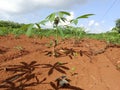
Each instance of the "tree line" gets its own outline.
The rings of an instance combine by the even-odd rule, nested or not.
[[[19,28],[23,26],[25,24],[16,23],[18,22],[6,21],[0,20],[0,27],[6,27],[15,28]]]

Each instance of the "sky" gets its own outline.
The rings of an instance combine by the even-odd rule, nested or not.
[[[95,15],[90,17],[87,19],[80,19],[78,25],[76,26],[80,27],[84,27],[87,32],[94,33],[100,33],[110,31],[115,25],[115,21],[120,18],[120,14],[119,10],[120,6],[120,0],[0,0],[0,20],[7,20],[22,23],[34,23],[39,22],[47,17],[50,13],[58,11],[66,11],[71,13],[71,16],[67,17],[66,18],[70,20],[79,16],[86,14],[95,14]],[[51,24],[49,23],[47,23],[46,27],[51,27]]]

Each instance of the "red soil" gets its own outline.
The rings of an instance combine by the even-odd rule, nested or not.
[[[29,38],[25,36],[21,36],[20,38],[14,38],[14,37],[10,35],[8,36],[0,36],[0,90],[67,90],[116,90],[120,90],[120,46],[116,45],[110,45],[103,41],[96,40],[90,39],[84,39],[80,41],[77,45],[75,45],[73,39],[59,40],[58,46],[56,47],[57,57],[52,56],[51,52],[53,51],[53,47],[51,47],[49,43],[54,39],[50,38]],[[70,79],[69,85],[64,88],[60,87],[62,88],[57,87],[57,83],[54,81],[58,78],[63,75],[67,76],[68,79]]]

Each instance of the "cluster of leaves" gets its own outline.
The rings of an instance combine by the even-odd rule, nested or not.
[[[57,27],[60,22],[63,21],[64,22],[68,20],[63,16],[68,16],[72,15],[68,12],[62,11],[58,11],[60,12],[55,12],[50,14],[50,15],[46,17],[47,20],[53,23],[53,27]]]
[[[5,21],[1,20],[0,23],[0,27],[8,27],[15,28],[19,28],[25,24],[21,24],[9,21]]]
[[[51,22],[53,23],[53,27],[57,28],[56,29],[56,37],[57,35],[57,31],[59,31],[63,37],[64,32],[63,34],[63,30],[60,30],[63,28],[59,27],[58,28],[59,23],[64,22],[69,22],[69,23],[77,25],[79,20],[79,19],[84,18],[89,18],[87,17],[91,16],[95,14],[87,14],[80,16],[79,16],[76,18],[69,21],[67,19],[65,16],[70,16],[72,15],[68,12],[62,11],[58,11],[60,12],[55,12],[49,15],[46,19]],[[79,36],[77,35],[78,33],[78,32],[81,28],[74,28],[75,32],[75,34],[73,35]],[[73,26],[71,26],[72,28],[70,29],[69,27],[69,26],[65,29],[68,29],[68,27],[71,31],[72,29],[73,31]],[[84,29],[82,29],[82,30],[83,30]]]
[[[112,32],[116,32],[120,33],[120,19],[117,19],[116,22],[116,26],[112,28]]]
[[[24,34],[28,27],[28,25],[26,24],[21,24],[9,21],[0,21],[0,35],[3,36],[9,34],[14,34],[16,38],[17,37],[20,36],[22,34]]]
[[[10,29],[12,28],[4,27],[0,27],[0,36],[4,36],[10,33]]]
[[[108,42],[109,43],[120,44],[120,34],[119,34],[115,32],[107,32],[107,33],[93,34],[88,34],[84,37],[92,38],[100,40],[104,40]]]

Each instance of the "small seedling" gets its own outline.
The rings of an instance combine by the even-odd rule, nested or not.
[[[116,66],[117,70],[120,70],[120,64],[117,64]]]
[[[74,67],[73,66],[71,70],[74,71],[77,69]]]
[[[60,62],[57,62],[58,65],[62,65],[64,63]]]
[[[14,49],[21,51],[23,50],[23,47],[21,46],[15,46]]]
[[[79,73],[75,73],[76,68],[74,67],[72,67],[70,72],[71,74],[71,76],[77,75]]]
[[[78,53],[77,52],[73,52],[73,56],[76,57],[78,56]]]

